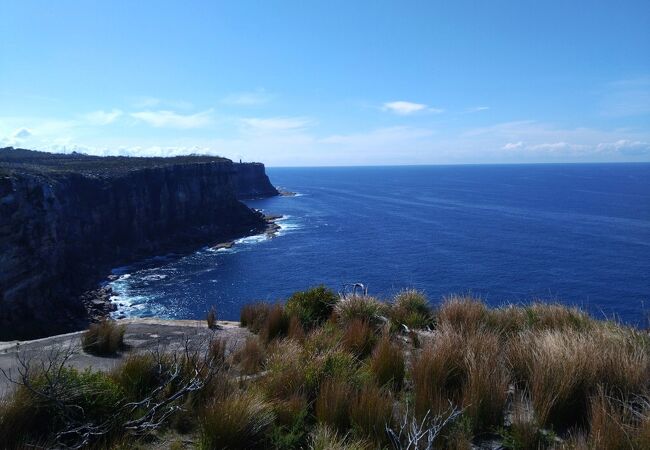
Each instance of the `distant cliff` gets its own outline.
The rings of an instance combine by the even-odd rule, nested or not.
[[[235,169],[234,184],[238,198],[243,199],[249,199],[279,195],[279,193],[271,183],[265,172],[265,166],[260,163],[234,163]]]
[[[261,215],[242,204],[238,199],[277,194],[265,174],[263,164],[233,164],[230,160],[214,157],[138,158],[116,157],[103,158],[80,155],[56,155],[9,148],[0,150],[0,340],[41,336],[75,329],[84,324],[87,316],[78,296],[94,286],[112,267],[146,257],[172,252],[192,250],[210,244],[264,231],[265,222]]]

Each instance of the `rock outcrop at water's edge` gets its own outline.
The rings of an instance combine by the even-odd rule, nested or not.
[[[266,173],[264,164],[260,163],[235,163],[235,172],[233,181],[238,199],[250,199],[274,196],[281,194],[271,183]]]
[[[172,252],[189,251],[218,242],[263,232],[267,225],[262,214],[250,209],[238,200],[253,192],[257,196],[274,195],[262,164],[236,165],[224,158],[201,156],[162,158],[96,157],[76,154],[63,155],[8,148],[0,150],[0,340],[37,337],[79,329],[87,323],[88,311],[84,306],[100,302],[87,295],[113,267],[140,259]],[[246,183],[254,185],[247,190]]]

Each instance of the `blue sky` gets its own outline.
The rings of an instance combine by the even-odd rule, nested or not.
[[[239,1],[104,1],[4,1],[0,2],[0,144],[54,151],[82,151],[95,154],[164,155],[188,153],[214,153],[237,159],[262,161],[274,166],[625,161],[650,161],[650,1],[357,1]]]

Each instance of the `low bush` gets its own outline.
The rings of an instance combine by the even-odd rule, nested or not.
[[[377,345],[373,353],[369,363],[370,370],[375,380],[379,386],[385,386],[396,391],[401,389],[405,373],[405,364],[403,350],[395,344],[391,343],[389,338],[385,335]]]
[[[101,322],[90,325],[89,329],[81,335],[82,349],[88,353],[100,356],[107,356],[115,354],[124,347],[124,335],[126,329],[124,325],[117,325],[113,320],[102,320]]]
[[[244,393],[240,392],[222,399],[217,399],[203,410],[201,415],[200,448],[205,449],[245,449],[266,448],[265,441],[274,419],[272,407],[257,395],[252,393]]]
[[[300,291],[295,293],[287,300],[285,308],[288,315],[297,317],[301,322],[305,329],[309,329],[322,323],[328,319],[338,301],[338,297],[335,292],[321,285],[305,291]]]
[[[403,325],[410,329],[423,329],[432,324],[433,312],[424,294],[417,290],[409,289],[401,292],[395,297],[390,309],[390,319],[393,330],[396,330]]]
[[[271,433],[271,442],[273,447],[277,450],[302,448],[306,447],[309,430],[309,405],[307,399],[301,395],[295,395],[286,400],[278,400],[273,403],[273,409],[276,416],[276,421],[273,429]]]

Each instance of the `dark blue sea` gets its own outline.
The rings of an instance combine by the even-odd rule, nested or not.
[[[270,168],[267,172],[275,185],[299,194],[293,197],[280,197],[251,201],[247,204],[271,214],[283,214],[282,229],[277,237],[255,236],[239,240],[232,249],[216,251],[205,249],[186,256],[168,255],[114,271],[121,277],[111,284],[121,307],[117,314],[174,318],[204,318],[207,310],[214,304],[221,319],[238,319],[241,305],[258,300],[273,302],[286,298],[292,292],[322,283],[340,291],[345,283],[362,282],[368,286],[370,294],[387,299],[406,287],[424,290],[433,305],[451,293],[471,293],[494,305],[542,300],[577,304],[597,316],[616,317],[628,323],[644,324],[650,304],[650,164],[571,164],[567,165],[504,165],[326,168]]]

